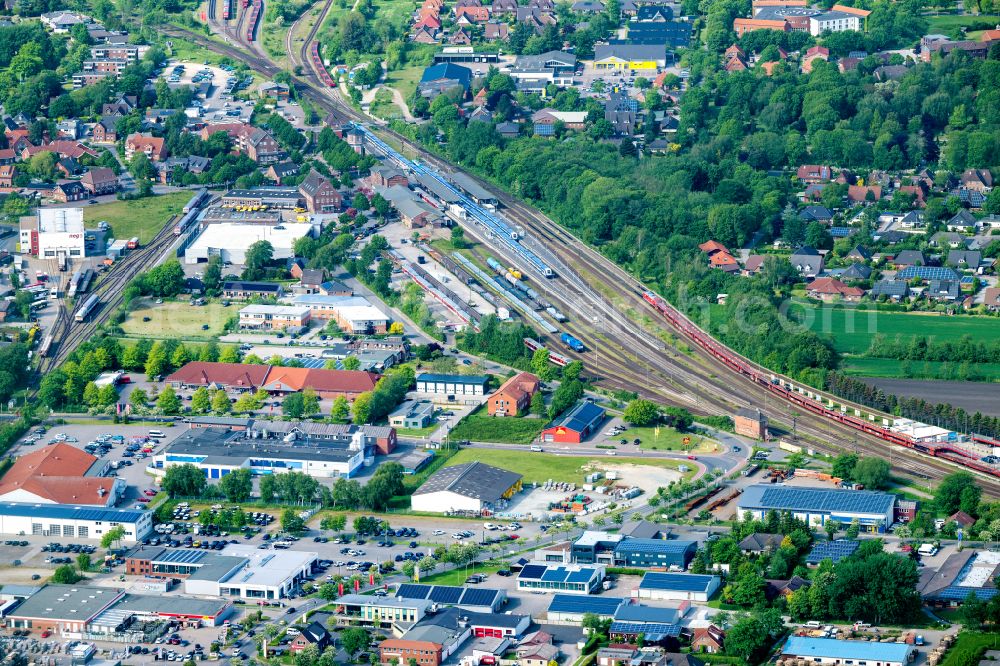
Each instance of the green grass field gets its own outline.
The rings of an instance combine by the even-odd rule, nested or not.
[[[529,417],[491,417],[481,408],[464,418],[450,433],[451,439],[518,444],[529,444],[537,438],[541,431],[549,422],[547,418]]]
[[[905,339],[918,335],[941,340],[955,339],[967,334],[976,339],[992,339],[1000,335],[1000,319],[988,317],[960,316],[951,317],[933,314],[895,313],[837,308],[821,308],[817,306],[797,304],[792,309],[792,313],[799,321],[803,321],[811,330],[832,340],[836,349],[841,353],[862,354],[868,350],[873,336],[877,334],[893,339],[898,335]]]
[[[233,308],[224,308],[220,303],[209,303],[204,306],[191,306],[187,301],[171,301],[157,305],[146,299],[130,312],[128,318],[121,326],[126,335],[156,338],[203,339],[214,338],[222,334],[227,319],[238,312]],[[201,327],[208,324],[208,331]],[[147,317],[151,320],[147,322],[142,320]]]
[[[928,17],[928,34],[940,33],[953,37],[959,37],[961,34],[959,29],[963,27],[978,26],[981,24],[991,24],[991,27],[1000,22],[1000,16],[991,16],[987,15],[979,16],[957,15],[947,15],[943,16],[932,16]],[[975,32],[971,32],[966,35],[967,38],[973,38]]]
[[[160,231],[171,216],[181,213],[184,206],[192,197],[192,192],[176,192],[154,197],[128,201],[118,201],[84,207],[84,218],[87,228],[94,228],[99,221],[106,221],[111,227],[115,238],[125,240],[138,236],[142,244],[148,243]]]
[[[690,450],[697,453],[708,453],[716,451],[717,445],[711,440],[701,435],[690,433],[682,433],[672,428],[665,426],[660,426],[658,436],[655,427],[633,427],[608,441],[627,440],[631,443],[634,439],[641,439],[640,450],[660,450],[683,451]],[[684,445],[684,437],[690,438],[690,444]]]
[[[970,377],[959,376],[960,370],[957,363],[915,361],[911,362],[880,358],[860,358],[850,357],[843,362],[841,369],[847,374],[856,376],[890,378],[970,380],[975,381],[1000,381],[1000,363],[983,363],[970,366]]]
[[[499,569],[497,566],[488,566],[482,563],[476,563],[469,566],[456,569],[446,572],[434,573],[427,576],[421,576],[420,581],[421,584],[429,584],[451,586],[465,586],[465,582],[469,575],[476,573],[488,575],[487,576],[495,574]]]
[[[634,465],[676,470],[681,461],[661,459],[649,459],[622,457],[610,457],[603,459],[596,459],[588,457],[523,451],[489,450],[467,448],[459,451],[449,460],[447,466],[452,466],[466,462],[479,461],[522,474],[524,483],[543,483],[548,479],[565,482],[582,483],[587,470],[593,465],[598,469],[605,467]]]
[[[422,66],[412,66],[389,72],[388,72],[385,78],[385,84],[398,90],[403,96],[404,100],[408,100],[415,90],[425,68]]]

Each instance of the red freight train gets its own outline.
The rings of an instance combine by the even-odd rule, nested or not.
[[[796,392],[767,370],[736,354],[703,331],[658,295],[645,289],[641,296],[677,329],[706,351],[735,371],[783,398],[811,412],[895,444],[950,461],[993,476],[1000,476],[1000,470],[979,460],[970,454],[947,443],[935,443],[917,442],[906,436],[863,418],[852,416],[832,408]],[[973,441],[990,446],[1000,446],[1000,442],[978,436],[972,436]]]
[[[324,65],[319,53],[319,43],[314,41],[310,47],[310,55],[315,69],[319,77],[326,86],[335,88],[336,84]]]

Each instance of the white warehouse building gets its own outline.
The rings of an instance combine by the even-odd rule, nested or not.
[[[236,265],[244,265],[246,258],[246,253],[250,246],[259,241],[268,241],[272,246],[274,260],[288,259],[294,256],[293,246],[296,240],[311,234],[314,225],[306,223],[290,223],[274,226],[232,223],[209,224],[185,251],[185,264],[207,263],[212,256],[219,256],[223,262],[229,262]]]
[[[60,256],[73,257],[84,257],[86,253],[83,208],[39,208],[36,216],[27,216],[20,219],[20,253],[46,258],[55,258]]]
[[[73,539],[99,539],[114,527],[121,526],[124,530],[123,544],[133,544],[147,536],[153,529],[153,513],[148,511],[115,509],[57,504],[1,503],[0,508],[0,534],[15,536],[29,535]]]

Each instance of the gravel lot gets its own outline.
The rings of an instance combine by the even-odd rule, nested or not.
[[[947,403],[964,408],[969,413],[979,412],[991,416],[1000,416],[1000,384],[996,383],[903,379],[861,378],[864,382],[890,393],[900,396],[921,398],[933,403],[940,402],[943,396],[947,396]]]

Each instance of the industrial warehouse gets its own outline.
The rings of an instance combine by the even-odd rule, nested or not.
[[[516,493],[521,490],[522,475],[478,462],[471,462],[440,469],[430,476],[411,497],[412,510],[439,513],[461,512],[477,515],[502,509]]]
[[[893,524],[895,517],[896,499],[894,495],[880,492],[802,487],[789,487],[770,485],[752,485],[739,497],[737,515],[741,518],[748,512],[753,519],[762,519],[771,511],[783,512],[787,511],[810,525],[821,527],[831,520],[847,525],[857,521],[862,531],[882,534]]]

